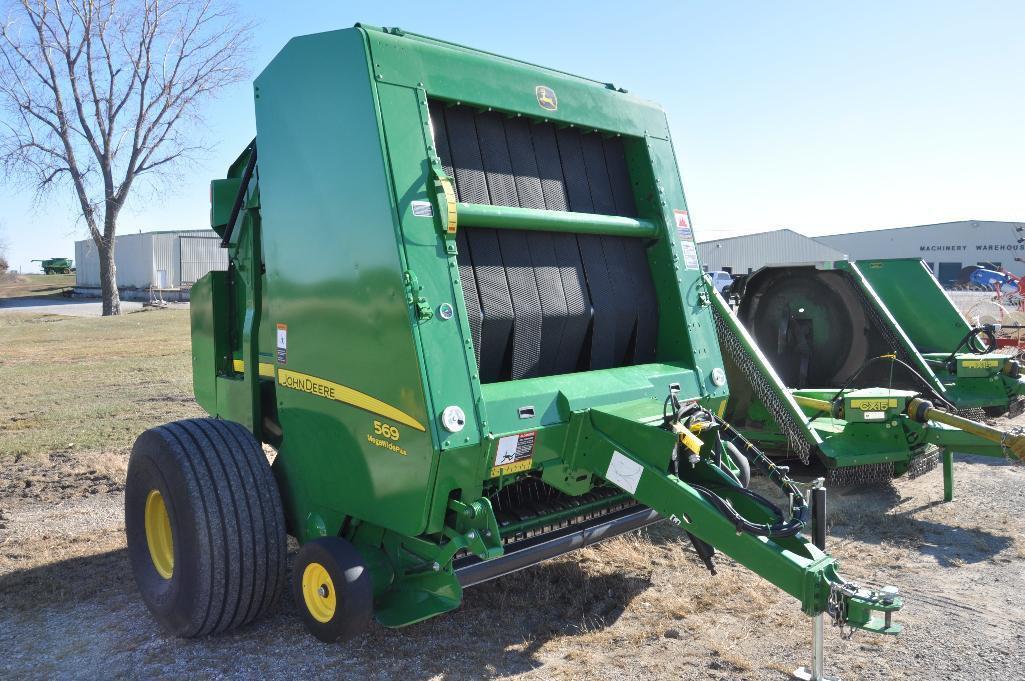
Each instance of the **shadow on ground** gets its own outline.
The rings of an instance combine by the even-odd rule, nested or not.
[[[636,596],[651,586],[647,579],[618,572],[591,575],[575,561],[556,561],[536,566],[466,590],[459,610],[395,631],[373,624],[366,634],[352,641],[330,645],[320,643],[302,629],[291,594],[286,592],[267,618],[236,631],[204,639],[181,640],[163,634],[142,603],[130,571],[125,548],[22,570],[0,577],[0,629],[10,627],[14,638],[7,643],[18,649],[21,636],[32,642],[23,649],[29,657],[38,646],[47,647],[46,637],[66,636],[69,629],[84,632],[94,627],[105,632],[102,642],[109,650],[95,649],[92,654],[107,659],[113,674],[146,662],[136,658],[144,650],[148,660],[163,655],[196,664],[230,661],[240,669],[262,666],[272,646],[294,660],[292,670],[333,668],[347,677],[387,660],[386,668],[373,673],[417,679],[443,675],[449,678],[479,678],[523,673],[543,665],[536,653],[552,638],[587,634],[614,624]],[[95,616],[97,609],[110,612],[109,622]],[[289,575],[294,554],[289,554]],[[51,671],[62,672],[60,664]]]

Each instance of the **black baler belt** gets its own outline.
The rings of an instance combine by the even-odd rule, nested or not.
[[[470,229],[468,233],[468,241],[480,298],[482,317],[480,349],[480,380],[485,383],[508,380],[510,362],[508,358],[513,327],[513,307],[504,264],[496,231],[492,229]]]
[[[456,193],[459,201],[470,203],[486,204],[490,202],[473,113],[467,107],[453,107],[445,109],[445,118],[456,184]]]
[[[556,355],[554,373],[560,374],[574,372],[581,368],[581,357],[589,329],[591,325],[592,308],[577,239],[573,234],[551,234],[557,260],[559,276],[565,297],[566,311],[567,316]]]
[[[577,239],[588,289],[593,309],[586,367],[592,370],[609,368],[616,365],[616,293],[613,287],[605,260],[605,256],[600,235],[578,235]]]
[[[466,308],[468,323],[470,327],[476,362],[477,366],[480,367],[480,358],[482,315],[477,283],[468,242],[468,238],[465,230],[459,230],[457,234],[457,243],[458,253],[457,258],[460,280]]]
[[[542,232],[527,232],[526,237],[534,272],[541,314],[540,353],[539,376],[559,374],[559,351],[568,318],[567,298],[560,273],[559,264],[552,233]]]
[[[569,205],[566,190],[565,181],[554,128],[551,124],[536,124],[531,126],[531,133],[532,143],[544,200],[544,208],[556,211],[569,211]]]
[[[585,167],[586,179],[588,184],[594,212],[602,214],[616,214],[616,206],[609,178],[602,139],[597,132],[579,136]]]
[[[622,139],[614,137],[604,139],[604,149],[610,184],[616,207],[616,214],[623,216],[628,216],[632,217],[637,215],[633,192],[628,169],[626,163],[625,151]]]
[[[476,115],[476,126],[479,145],[491,204],[505,206],[520,206],[517,194],[503,120],[498,112],[484,112]]]
[[[505,120],[505,129],[509,155],[520,207],[534,209],[546,209],[545,200],[536,157],[531,137],[530,124],[523,118]]]
[[[591,213],[595,212],[590,192],[579,132],[570,128],[563,128],[556,131],[556,135],[568,200],[568,207],[570,211],[576,212]]]
[[[615,338],[614,365],[619,366],[627,361],[637,322],[637,292],[630,271],[625,249],[630,246],[626,237],[602,236],[601,240],[605,258],[606,267],[613,294],[609,297],[608,304],[614,320]]]
[[[512,353],[509,377],[513,380],[538,376],[540,371],[542,320],[542,309],[528,243],[528,235],[522,231],[498,230],[498,237],[501,248],[512,306],[513,327],[512,332]]]
[[[632,363],[639,364],[654,361],[657,337],[658,315],[657,294],[652,280],[650,267],[643,242],[637,239],[621,238],[623,250],[625,254],[627,271],[633,280],[633,302],[636,308],[637,322],[633,347]]]

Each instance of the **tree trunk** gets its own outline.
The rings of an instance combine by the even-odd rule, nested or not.
[[[102,316],[121,315],[119,292],[116,281],[115,254],[115,239],[108,240],[97,240],[100,273],[102,304]]]

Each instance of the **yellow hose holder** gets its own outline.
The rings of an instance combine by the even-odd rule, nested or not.
[[[679,432],[679,438],[681,443],[695,454],[698,454],[703,445],[703,441],[694,434],[688,430],[684,429]]]

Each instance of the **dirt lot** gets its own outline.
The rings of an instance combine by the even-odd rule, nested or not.
[[[809,656],[811,625],[790,598],[722,557],[718,577],[709,576],[672,526],[664,523],[467,591],[463,606],[455,613],[396,632],[376,627],[352,643],[326,646],[305,635],[288,595],[269,618],[241,631],[207,640],[177,641],[160,633],[136,594],[124,550],[122,495],[127,454],[134,436],[149,425],[200,413],[191,399],[186,312],[165,311],[134,314],[116,320],[8,315],[0,318],[0,652],[0,677],[195,676],[394,678],[606,678],[783,679]],[[841,559],[844,574],[872,585],[897,584],[908,599],[900,618],[908,628],[900,638],[883,638],[860,633],[849,640],[827,631],[828,668],[848,679],[934,678],[1025,679],[1025,534],[1020,523],[1025,502],[1025,466],[965,456],[956,465],[958,499],[943,505],[940,470],[889,485],[831,492],[829,550]]]

